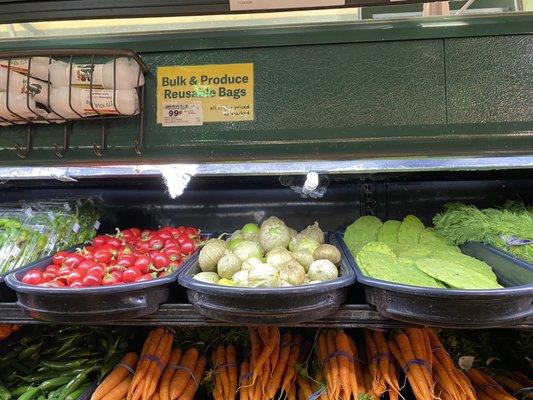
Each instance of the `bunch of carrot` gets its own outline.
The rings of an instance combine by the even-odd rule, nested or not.
[[[121,360],[100,384],[92,395],[90,400],[123,400],[125,399],[133,377],[133,373],[138,361],[138,355],[132,352],[124,355]]]
[[[436,385],[436,393],[441,400],[476,400],[476,395],[468,379],[462,371],[454,365],[451,358],[443,346],[437,335],[431,329],[426,329],[422,331],[429,339],[433,354],[433,374]]]
[[[390,352],[389,346],[385,337],[382,332],[377,331],[365,330],[364,333],[367,355],[367,362],[372,378],[372,394],[377,399],[387,391],[390,400],[398,400],[400,393],[399,376],[399,372]],[[369,393],[371,388],[366,388]]]
[[[192,348],[183,353],[179,348],[173,348],[174,334],[163,328],[156,328],[150,332],[144,343],[140,357],[133,353],[126,354],[121,361],[105,379],[99,385],[90,400],[192,400],[197,390],[207,363],[206,358],[198,353],[198,349]]]
[[[297,374],[296,367],[299,359],[303,338],[299,335],[293,335],[288,332],[281,336],[279,329],[275,327],[248,327],[251,346],[251,355],[249,360],[245,360],[241,365],[239,383],[239,394],[240,400],[269,400],[274,398],[278,392],[284,393],[290,399],[295,399]]]
[[[505,391],[499,383],[487,375],[480,371],[471,367],[467,372],[468,377],[474,386],[477,396],[477,400],[515,400],[515,398]]]
[[[219,345],[213,353],[212,356],[212,363],[215,379],[215,383],[213,393],[214,400],[233,400],[236,398],[238,387],[238,368],[236,350],[235,345],[229,345],[226,347],[223,345]]]
[[[408,328],[401,332],[397,333],[392,340],[389,340],[389,347],[391,352],[403,370],[407,378],[417,400],[432,400],[436,398],[434,390],[435,386],[435,381],[433,377],[433,351],[426,329]]]

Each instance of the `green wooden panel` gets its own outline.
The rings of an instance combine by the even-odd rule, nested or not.
[[[504,53],[509,60],[496,65],[501,76],[511,76],[510,66],[524,62],[523,54],[505,47],[517,40],[524,46],[531,46],[533,35],[503,35],[519,28],[524,34],[533,21],[533,16],[505,17],[509,24],[487,23],[488,19],[472,18],[463,28],[455,26],[460,20],[445,19],[346,25],[197,33],[151,34],[87,38],[53,39],[0,43],[3,48],[44,48],[48,46],[117,47],[138,50],[151,69],[147,84],[146,147],[142,157],[134,154],[132,144],[136,131],[136,120],[108,122],[109,151],[100,159],[92,153],[92,145],[99,137],[99,125],[88,121],[73,123],[72,149],[60,162],[55,156],[52,146],[62,140],[62,127],[36,127],[34,137],[35,151],[25,160],[19,160],[13,150],[14,143],[24,143],[25,127],[0,128],[0,165],[20,164],[49,165],[81,162],[145,162],[159,160],[170,162],[191,162],[213,160],[315,159],[348,159],[368,157],[415,157],[441,155],[527,154],[533,152],[533,136],[528,111],[487,120],[457,118],[456,106],[445,98],[455,93],[453,87],[446,83],[454,73],[455,63],[461,63],[465,69],[479,58],[487,57],[488,27],[499,26],[492,33],[501,35],[492,48],[494,54]],[[199,127],[163,128],[155,124],[155,69],[160,65],[209,64],[253,61],[255,68],[256,120],[251,122],[211,123]],[[470,40],[470,50],[448,57],[450,40],[438,38],[447,32],[454,37],[468,29],[474,37],[454,40]],[[464,90],[473,91],[478,83],[478,74],[465,74]],[[516,101],[526,98],[527,85],[508,91],[508,96]],[[477,94],[490,103],[495,83],[487,79],[483,82],[487,92]],[[481,115],[484,105],[481,99],[472,105]],[[525,63],[531,68],[533,61],[526,58]]]
[[[310,141],[362,137],[370,135],[371,127],[417,126],[445,123],[444,59],[441,40],[405,41],[400,47],[395,42],[276,47],[233,50],[220,50],[150,53],[143,56],[151,71],[147,84],[146,145],[164,150],[173,147],[211,144],[215,146],[237,143],[241,146],[262,143],[294,144],[303,140]],[[255,80],[255,121],[228,123],[209,123],[199,127],[164,128],[156,124],[155,87],[155,72],[158,65],[186,65],[240,63],[254,62]],[[121,123],[114,129],[110,129],[110,144],[130,143],[133,124]],[[76,146],[89,145],[98,134],[98,125],[86,130],[76,127],[72,142]],[[35,146],[51,146],[48,131],[53,129],[61,135],[59,128],[39,128],[35,136]],[[9,134],[1,134],[2,145],[8,146]],[[354,127],[366,127],[366,131],[357,133],[350,131]],[[84,126],[92,127],[87,121]],[[19,132],[25,128],[16,128]]]
[[[446,64],[448,111],[448,122],[453,123],[477,123],[498,122],[533,121],[533,35],[516,35],[475,38],[466,38],[446,39]]]

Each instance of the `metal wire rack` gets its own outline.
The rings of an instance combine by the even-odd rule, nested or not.
[[[26,158],[33,149],[33,127],[37,124],[53,124],[64,123],[62,145],[55,144],[55,155],[62,158],[69,149],[72,122],[83,120],[90,120],[99,121],[101,125],[100,136],[100,143],[93,143],[93,151],[98,156],[102,156],[107,147],[107,139],[106,120],[124,118],[138,118],[138,131],[133,143],[134,150],[138,155],[142,152],[144,137],[144,108],[145,86],[141,81],[148,74],[148,68],[136,52],[125,49],[41,49],[37,50],[1,51],[0,58],[3,64],[0,68],[5,68],[6,79],[5,86],[5,106],[8,116],[0,114],[0,125],[14,125],[27,124],[26,141],[25,147],[15,143],[16,154],[21,158]],[[51,94],[53,87],[50,77],[50,68],[47,69],[47,80],[41,82],[46,86],[46,94],[47,104],[40,104],[44,109],[36,108],[32,95],[34,91],[32,83],[41,81],[32,76],[32,59],[38,57],[48,57],[49,68],[55,58],[68,59],[68,116],[64,111],[60,112],[51,105]],[[121,56],[132,60],[138,64],[137,81],[135,88],[138,105],[133,113],[125,113],[120,111],[117,105],[117,60]],[[96,64],[94,60],[104,58],[112,59],[112,88],[104,88],[110,92],[113,100],[107,104],[112,108],[104,111],[95,104],[95,93],[102,88],[92,82]],[[87,83],[83,88],[88,91],[88,102],[89,110],[82,113],[73,106],[73,90],[76,86],[72,77],[76,59],[80,57],[91,61],[81,63],[88,72]],[[12,64],[20,59],[27,60],[27,70],[24,74],[24,87],[10,90],[11,80],[15,74],[20,75]],[[25,96],[25,102],[24,113],[14,109],[14,103],[9,99],[20,94],[19,89]]]

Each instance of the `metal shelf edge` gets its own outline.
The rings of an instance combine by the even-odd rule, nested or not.
[[[209,319],[202,316],[196,312],[191,304],[163,304],[155,314],[135,319],[100,323],[97,325],[147,326],[186,326],[190,327],[211,326],[233,326],[237,325]],[[324,327],[357,328],[369,327],[380,328],[395,328],[409,325],[404,323],[384,318],[372,307],[368,305],[343,305],[335,315],[316,321],[289,325],[296,327]],[[26,315],[16,303],[0,303],[0,324],[6,323],[13,324],[43,324],[47,322],[35,320]],[[507,328],[533,330],[533,320],[528,320],[521,324],[511,326]]]
[[[46,167],[15,166],[0,167],[0,183],[12,180],[55,179],[62,181],[73,181],[86,178],[114,178],[162,176],[166,174],[181,174],[191,176],[221,176],[280,175],[303,174],[311,171],[320,173],[339,174],[362,173],[377,173],[443,171],[471,171],[533,168],[533,156],[524,156],[492,157],[449,157],[345,160],[287,161],[261,161],[190,164],[162,164],[89,165]]]

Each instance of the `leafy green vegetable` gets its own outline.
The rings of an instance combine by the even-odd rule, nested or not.
[[[434,287],[445,287],[417,268],[415,264],[410,260],[403,258],[398,258],[392,249],[386,244],[379,242],[370,242],[363,247],[356,257],[358,264],[362,269],[365,274],[378,279],[415,286]]]
[[[366,243],[378,240],[378,233],[383,223],[376,217],[372,216],[362,216],[352,223],[346,230],[344,236],[344,240],[348,247],[352,252],[357,253]]]
[[[448,287],[467,289],[491,289],[500,288],[496,276],[489,265],[475,258],[463,254],[458,247],[454,245],[431,229],[425,227],[417,217],[409,215],[401,222],[393,220],[383,223],[374,217],[363,217],[353,223],[347,230],[345,234],[345,240],[348,247],[356,259],[359,267],[365,275],[379,279],[408,285],[443,288]]]
[[[493,280],[478,272],[468,268],[464,265],[448,260],[431,257],[420,259],[415,262],[418,268],[430,276],[443,282],[452,288],[465,289],[493,289],[502,287]]]
[[[522,203],[508,202],[501,208],[494,208],[480,209],[460,203],[452,203],[445,205],[444,212],[436,215],[433,220],[435,232],[454,244],[461,245],[470,241],[479,241],[496,247],[509,252],[517,257],[533,263],[533,244],[513,245],[507,239],[512,237],[520,239],[533,241],[533,212],[530,208],[526,208]]]
[[[420,234],[424,231],[425,228],[423,223],[415,216],[411,215],[407,215],[404,219],[401,224],[398,231],[398,236],[397,241],[400,243],[407,243],[411,244],[415,243],[419,243]]]
[[[401,223],[400,221],[394,220],[385,221],[378,232],[378,239],[380,242],[391,243],[398,242],[398,233]]]

